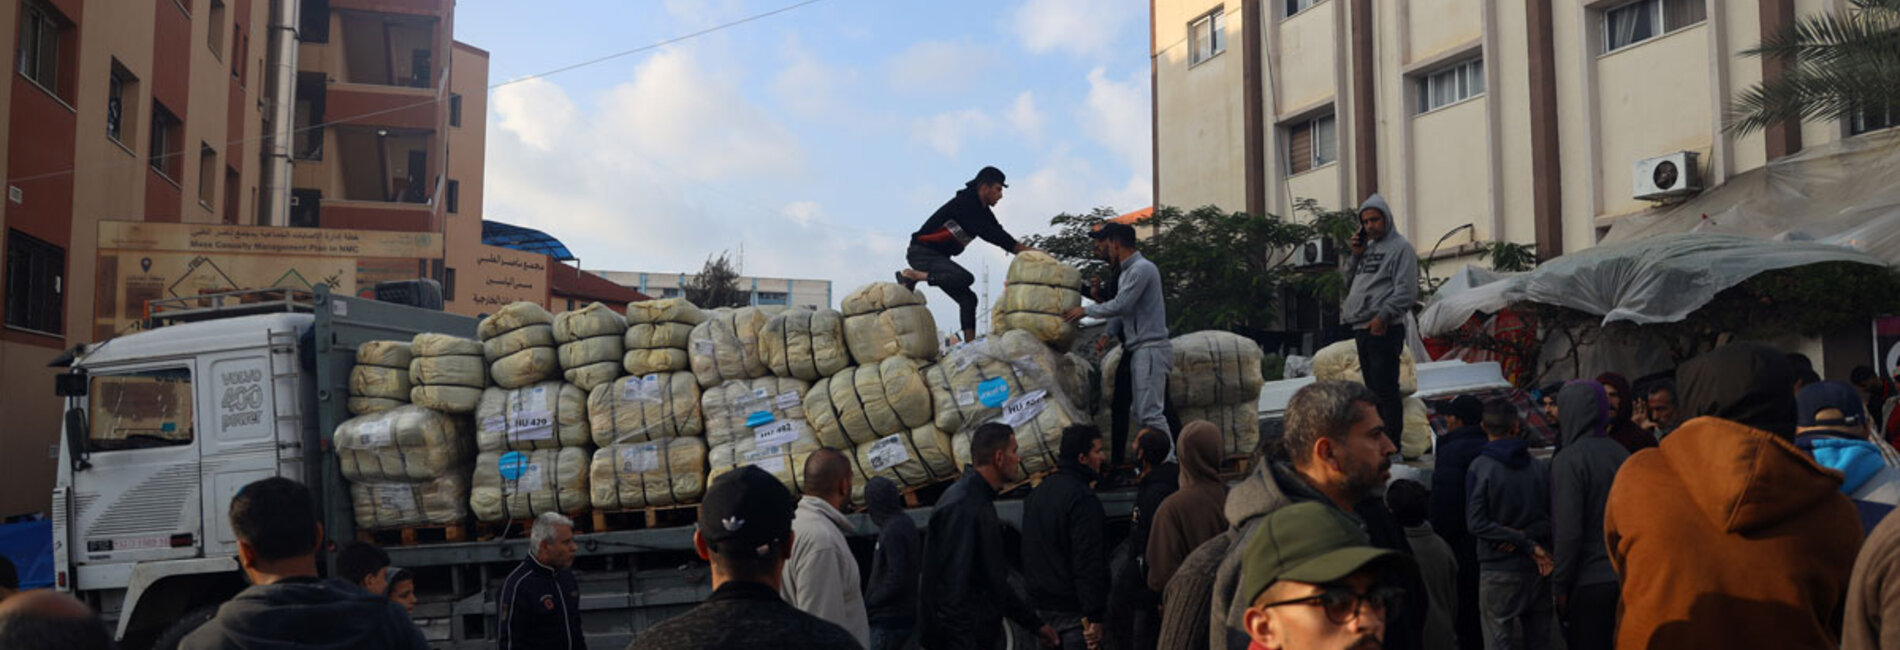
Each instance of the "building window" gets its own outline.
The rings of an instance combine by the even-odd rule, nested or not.
[[[1604,11],[1605,52],[1615,51],[1704,21],[1706,17],[1706,7],[1703,0],[1640,0]]]
[[[234,51],[231,65],[233,78],[237,80],[240,88],[245,87],[245,63],[249,57],[248,48],[249,40],[240,23],[233,23],[233,31]]]
[[[1900,122],[1900,108],[1894,107],[1879,109],[1857,112],[1849,120],[1849,130],[1851,135],[1857,135],[1868,132],[1890,128]]]
[[[443,283],[444,299],[451,301],[455,300],[456,279],[456,269],[451,267],[444,270]]]
[[[1480,59],[1458,64],[1421,77],[1417,79],[1419,102],[1418,112],[1423,113],[1483,94],[1484,88],[1483,63]]]
[[[455,180],[448,180],[446,186],[446,195],[445,200],[447,212],[452,214],[459,213],[459,181]]]
[[[212,205],[215,196],[217,173],[217,152],[206,143],[201,143],[198,191],[199,202],[208,208]]]
[[[676,298],[684,296],[683,290],[679,288],[665,288],[661,290],[661,298]]]
[[[459,94],[451,94],[450,98],[449,115],[449,122],[452,127],[461,127],[462,103],[462,96]]]
[[[1290,125],[1287,130],[1289,176],[1299,174],[1333,162],[1337,159],[1337,141],[1334,116],[1330,114]]]
[[[162,104],[154,100],[153,104],[150,146],[148,153],[151,167],[166,178],[176,181],[180,175],[182,151],[182,122]]]
[[[1191,56],[1190,65],[1197,64],[1223,52],[1226,45],[1224,8],[1217,8],[1212,12],[1190,22],[1190,48]]]
[[[92,397],[87,451],[98,453],[190,445],[194,430],[192,378],[187,368],[166,368],[122,374],[97,375],[92,378],[89,393]]]
[[[125,107],[129,101],[137,101],[137,79],[114,58],[111,69],[107,102],[107,135],[121,144],[126,144],[134,140],[134,134],[128,131],[128,122],[125,118]]]
[[[782,305],[789,305],[789,296],[787,292],[779,292],[759,291],[755,293],[755,299],[754,304],[763,306]]]
[[[298,3],[300,17],[297,36],[300,43],[329,43],[331,13],[329,7],[329,0],[303,0]]]
[[[58,85],[61,50],[60,42],[65,30],[65,20],[51,9],[36,2],[26,2],[21,8],[17,49],[19,72],[55,96],[59,96],[61,90]]]
[[[221,61],[225,55],[224,50],[225,33],[223,27],[225,23],[226,5],[222,0],[211,0],[209,13],[210,19],[207,25],[207,46]]]
[[[1290,17],[1314,6],[1320,3],[1323,0],[1284,0],[1285,11],[1284,15]]]
[[[65,251],[60,247],[13,229],[8,229],[6,243],[5,324],[10,327],[57,335],[62,333],[63,291],[63,277],[65,270]]]

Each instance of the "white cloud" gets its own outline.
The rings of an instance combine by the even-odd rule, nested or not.
[[[1058,50],[1089,57],[1103,57],[1111,55],[1122,30],[1130,24],[1146,24],[1146,16],[1139,16],[1143,3],[1127,2],[1103,2],[1099,0],[1027,0],[1008,15],[1008,24],[1028,51],[1040,54]]]
[[[781,213],[785,218],[801,226],[810,226],[815,221],[819,219],[822,212],[822,207],[819,203],[811,201],[798,201],[787,204],[782,208]]]
[[[547,151],[565,135],[565,129],[575,121],[576,109],[561,87],[545,79],[535,78],[499,87],[492,95],[492,106],[499,119],[497,124],[500,129],[512,133],[526,144],[542,151]]]
[[[994,130],[995,122],[988,114],[976,109],[957,110],[917,119],[912,126],[912,138],[927,144],[944,156],[954,158],[960,153],[964,141],[973,136],[985,136]]]
[[[783,48],[782,55],[787,63],[774,79],[772,85],[773,94],[778,103],[802,116],[815,117],[834,113],[844,108],[842,100],[846,87],[855,81],[856,71],[829,65],[808,49],[793,40]]]
[[[598,137],[594,147],[628,146],[630,155],[655,162],[692,179],[712,179],[758,172],[794,172],[802,166],[803,154],[795,137],[767,111],[749,101],[736,85],[709,73],[684,52],[671,49],[651,57],[636,68],[633,81],[608,90],[602,98]]]
[[[1123,161],[1139,176],[1148,177],[1152,169],[1152,140],[1151,99],[1148,87],[1148,77],[1139,73],[1130,75],[1124,82],[1110,79],[1104,68],[1097,67],[1088,74],[1089,89],[1079,118],[1087,135]]]
[[[901,92],[923,95],[952,95],[965,91],[984,78],[986,69],[994,66],[1000,60],[992,49],[979,46],[969,41],[948,42],[940,41],[923,41],[915,44],[893,57],[887,64],[888,81],[892,88]]]
[[[1041,111],[1036,107],[1032,91],[1025,91],[1018,95],[1007,114],[1010,124],[1032,142],[1039,142],[1042,137],[1045,118]]]

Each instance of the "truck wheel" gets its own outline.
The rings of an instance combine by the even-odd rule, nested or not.
[[[215,604],[200,607],[190,611],[164,630],[157,638],[152,646],[152,650],[177,650],[184,637],[215,617],[219,606]]]

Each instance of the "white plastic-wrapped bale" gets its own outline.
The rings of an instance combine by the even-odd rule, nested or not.
[[[595,509],[616,510],[674,505],[697,502],[706,488],[707,450],[704,440],[697,438],[672,438],[662,440],[604,447],[594,453],[589,473],[592,505]]]
[[[740,438],[769,437],[797,437],[801,431],[809,431],[803,404],[804,394],[810,389],[809,384],[803,380],[773,377],[763,377],[758,379],[729,381],[713,387],[702,389],[701,405],[705,423],[705,436],[709,445],[715,446],[729,444]]]
[[[477,409],[484,389],[480,388],[452,385],[420,385],[413,388],[410,395],[410,403],[445,413],[456,414],[469,414]]]
[[[1433,433],[1429,421],[1429,413],[1427,405],[1421,399],[1408,396],[1402,400],[1402,409],[1403,427],[1400,448],[1402,457],[1409,460],[1415,460],[1431,449]]]
[[[898,284],[880,282],[867,285],[847,295],[841,302],[845,340],[855,364],[861,366],[870,365],[895,356],[900,356],[927,361],[936,359],[939,350],[936,324],[920,292],[907,289]]]
[[[496,312],[482,319],[476,328],[479,340],[486,341],[497,338],[506,333],[536,325],[546,325],[551,327],[554,320],[554,316],[539,304],[527,301],[517,301],[503,307]]]
[[[888,477],[902,487],[919,487],[956,478],[959,474],[950,437],[931,424],[908,431],[884,437],[870,443],[857,446],[854,451],[854,466],[865,479],[880,476]]]
[[[701,436],[703,429],[701,392],[696,379],[689,372],[624,377],[597,387],[590,393],[587,404],[591,430],[595,444],[601,447],[668,438]]]
[[[1024,403],[1025,408],[1016,409],[1000,422],[1013,426],[1021,460],[1019,466],[1025,477],[1036,473],[1055,469],[1060,457],[1059,449],[1062,429],[1078,422],[1086,422],[1065,405],[1052,401]],[[974,432],[973,428],[952,435],[952,447],[958,468],[971,465],[970,439]]]
[[[407,400],[412,388],[408,370],[363,364],[359,364],[352,367],[349,379],[350,396],[357,397],[379,398],[393,400]]]
[[[1078,353],[1072,352],[1056,357],[1056,372],[1059,385],[1072,404],[1085,413],[1094,413],[1100,403],[1099,384],[1095,378],[1095,368],[1089,359]]]
[[[378,340],[366,342],[358,346],[355,357],[357,365],[368,365],[399,369],[407,369],[413,357],[412,346],[409,341]]]
[[[564,344],[601,336],[622,336],[629,327],[626,317],[612,308],[597,301],[579,309],[562,312],[554,316],[553,331],[556,343]]]
[[[347,403],[347,409],[353,415],[364,415],[383,411],[409,404],[410,395],[404,395],[403,399],[395,399],[351,396]]]
[[[760,332],[777,308],[744,307],[743,308],[714,310],[706,320],[693,328],[690,337],[689,350],[692,369],[702,387],[711,387],[726,381],[762,377],[771,373],[759,351]]]
[[[668,298],[666,299],[650,300],[627,303],[625,311],[629,325],[660,323],[683,323],[689,326],[696,325],[705,320],[705,313],[697,306],[683,298]]]
[[[413,385],[428,386],[462,386],[480,389],[488,385],[486,364],[480,356],[456,355],[447,356],[419,356],[414,358],[410,366],[410,379]]]
[[[410,342],[406,341],[370,341],[357,346],[356,363],[350,373],[350,399],[347,406],[352,415],[360,415],[385,410],[408,402],[413,387],[408,370],[413,358]]]
[[[1062,321],[1061,314],[1082,304],[1080,271],[1048,254],[1037,251],[1028,251],[1015,256],[1009,267],[1002,299],[993,310],[993,332],[1000,333],[1016,330],[1029,331],[1042,341],[1065,347],[1073,342],[1076,331],[1074,324]]]
[[[692,303],[680,298],[629,303],[626,308],[629,325],[623,340],[626,352],[623,358],[623,367],[628,374],[639,376],[657,373],[668,373],[691,369],[691,361],[686,349],[690,343],[690,335],[695,326],[705,321],[707,315]]]
[[[332,436],[343,476],[353,482],[420,482],[451,474],[466,466],[474,451],[474,442],[465,417],[456,417],[416,405],[405,406],[353,418],[339,425]]]
[[[840,449],[873,442],[885,436],[906,431],[934,422],[930,391],[916,360],[895,355],[879,363],[848,368],[832,376],[815,382],[805,396],[806,418],[826,446]]]
[[[596,386],[607,383],[620,376],[626,350],[624,339],[628,328],[625,316],[596,301],[581,309],[556,314],[553,329],[554,339],[558,345],[559,361],[565,380],[589,392]]]
[[[627,352],[623,360],[623,367],[628,375],[638,376],[658,373],[662,374],[690,370],[690,357],[685,349],[668,348],[658,349],[632,349]]]
[[[1257,403],[1241,403],[1229,405],[1206,407],[1188,407],[1180,409],[1178,414],[1183,425],[1194,420],[1205,420],[1216,426],[1221,432],[1221,449],[1223,457],[1230,457],[1251,455],[1259,443],[1259,416]]]
[[[738,465],[711,468],[707,478],[708,484],[722,474],[747,465],[755,466],[771,474],[795,494],[799,493],[801,484],[805,477],[805,464],[812,452],[791,452],[781,448],[758,450],[746,453]],[[852,471],[853,489],[852,499],[854,503],[863,503],[862,494],[865,478],[860,472]]]
[[[849,351],[845,344],[842,312],[828,309],[816,310],[796,308],[787,310],[770,318],[760,333],[759,350],[773,375],[812,381],[832,375],[851,364]]]
[[[481,357],[484,353],[482,345],[479,341],[438,333],[419,333],[412,340],[411,348],[413,357],[466,356]]]
[[[1066,401],[1057,373],[1056,355],[1034,335],[1020,330],[1011,330],[956,349],[937,363],[924,370],[935,412],[934,421],[938,428],[952,432],[972,430],[979,424],[998,418],[1011,400],[1036,391],[1043,391]]]
[[[349,487],[356,524],[359,528],[373,530],[458,523],[469,516],[469,477],[466,468],[453,473],[418,483],[378,482],[352,482]]]
[[[483,451],[544,449],[566,446],[583,446],[592,442],[588,414],[586,409],[587,393],[576,386],[558,381],[547,381],[512,390],[493,387],[486,389],[475,414],[477,449]]]
[[[547,324],[533,324],[497,335],[482,342],[484,356],[490,363],[525,350],[555,348],[555,341],[552,326]]]
[[[1261,369],[1261,350],[1257,343],[1243,336],[1229,332],[1209,330],[1187,334],[1172,339],[1173,363],[1168,382],[1168,398],[1177,408],[1198,407],[1256,402],[1264,382]]]
[[[690,344],[692,332],[698,325],[676,322],[643,323],[630,326],[623,337],[625,347],[630,350],[669,349],[685,350]]]
[[[556,349],[552,347],[532,347],[511,354],[496,360],[489,366],[489,376],[494,384],[503,388],[514,389],[562,376]]]
[[[483,452],[476,459],[469,505],[478,519],[485,522],[525,519],[552,512],[570,515],[589,510],[589,467],[591,459],[587,449],[581,446],[529,451]]]
[[[1357,347],[1353,340],[1343,340],[1327,346],[1316,352],[1313,358],[1313,376],[1320,380],[1342,380],[1365,384],[1361,373]],[[1417,372],[1415,363],[1409,351],[1402,350],[1399,356],[1399,391],[1401,396],[1412,396],[1417,390]]]
[[[759,436],[739,436],[724,444],[710,445],[708,465],[714,468],[729,468],[743,463],[749,454],[758,458],[762,449],[762,455],[785,454],[803,454],[818,450],[823,446],[817,438],[815,433],[809,426],[797,429],[796,436],[787,441],[783,438],[765,438],[769,444],[759,445]]]

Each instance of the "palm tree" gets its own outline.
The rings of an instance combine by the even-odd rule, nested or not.
[[[1866,113],[1900,109],[1900,0],[1851,0],[1853,6],[1842,12],[1821,14],[1802,19],[1742,54],[1779,60],[1788,64],[1779,78],[1742,90],[1732,105],[1725,130],[1737,135],[1752,133],[1778,123],[1796,120],[1833,120]]]

